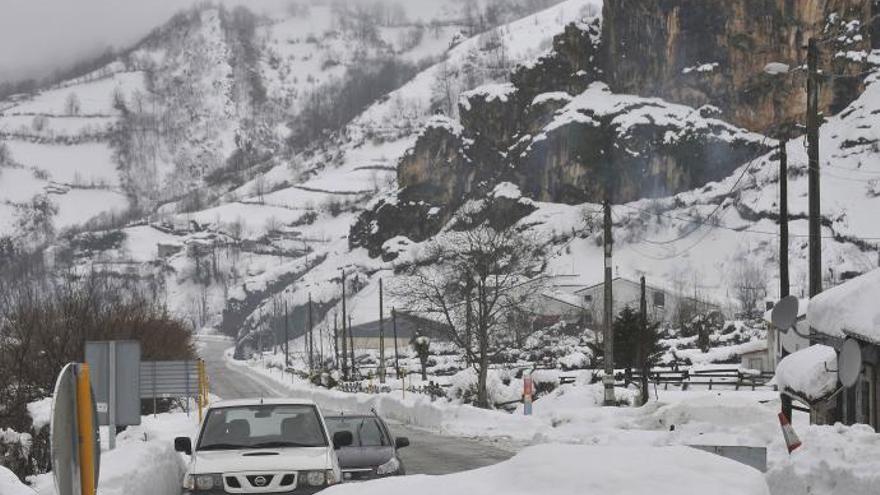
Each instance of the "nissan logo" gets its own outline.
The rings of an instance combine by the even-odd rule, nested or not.
[[[255,486],[259,487],[263,487],[267,484],[267,480],[266,477],[262,476],[256,476],[258,477],[254,478],[254,482]]]

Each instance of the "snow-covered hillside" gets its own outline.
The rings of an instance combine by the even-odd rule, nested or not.
[[[30,234],[28,216],[40,216],[42,226],[57,233],[103,216],[98,223],[109,225],[119,223],[110,217],[149,215],[155,205],[172,202],[161,211],[199,210],[207,203],[221,203],[218,190],[247,180],[279,163],[293,165],[287,141],[316,94],[335,99],[346,86],[346,72],[382,60],[404,76],[439,58],[468,31],[478,28],[460,1],[419,1],[401,3],[376,1],[368,6],[291,1],[288,10],[260,18],[241,8],[231,10],[209,6],[180,13],[107,66],[29,95],[19,95],[0,103],[0,235],[20,238]],[[510,2],[510,9],[498,13],[495,24],[543,3]],[[34,196],[45,197],[54,207],[41,214],[30,202]]]

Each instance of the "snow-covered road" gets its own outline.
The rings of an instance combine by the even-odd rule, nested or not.
[[[397,436],[408,436],[412,442],[410,446],[400,452],[410,474],[448,474],[491,465],[511,457],[514,453],[482,442],[460,437],[443,436],[389,421],[393,434]],[[211,392],[225,399],[260,397],[282,397],[290,393],[276,383],[258,374],[248,372],[246,368],[227,365],[223,352],[230,347],[229,341],[204,339],[199,341],[199,353],[205,361],[210,383]]]

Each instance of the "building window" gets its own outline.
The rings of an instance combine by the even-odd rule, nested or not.
[[[584,294],[584,299],[585,303],[592,303],[592,295],[590,294],[586,294],[585,296]]]
[[[658,291],[657,291],[653,293],[653,303],[655,307],[665,307],[665,293]]]

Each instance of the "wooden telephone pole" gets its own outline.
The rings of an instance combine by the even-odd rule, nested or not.
[[[336,367],[339,368],[340,366],[339,345],[338,322],[338,314],[334,312],[333,342],[334,362]]]
[[[314,372],[314,339],[313,324],[312,301],[311,293],[309,293],[308,298],[308,317],[309,323],[308,338],[309,366],[310,372]]]
[[[808,150],[809,250],[809,294],[811,298],[819,294],[822,290],[821,229],[820,183],[819,134],[820,119],[819,114],[819,50],[816,38],[810,38],[808,45],[807,63],[808,67],[807,100],[807,136]]]
[[[346,291],[345,287],[346,283],[345,272],[343,269],[342,274],[342,372],[345,379],[349,379],[349,370],[347,358],[346,327],[347,316],[346,313]]]
[[[397,326],[396,309],[392,307],[392,321],[394,342],[395,364],[396,377],[400,379],[399,351],[398,353],[398,335]]]
[[[779,146],[779,201],[780,231],[779,254],[780,299],[789,295],[790,288],[789,269],[789,233],[787,167],[787,142],[785,138],[781,138]]]
[[[383,281],[380,277],[379,284],[379,358],[378,371],[380,383],[384,384],[386,380],[385,359],[384,321],[383,304]]]
[[[284,342],[285,364],[284,369],[286,370],[290,366],[289,355],[289,331],[288,308],[287,301],[285,298],[284,305]]]
[[[638,346],[641,352],[637,353],[641,362],[637,363],[641,366],[640,391],[640,405],[646,405],[649,395],[648,391],[650,367],[649,364],[649,348],[648,343],[649,339],[648,332],[647,307],[646,286],[646,280],[644,276],[640,277],[640,327],[641,337]]]
[[[610,200],[606,197],[603,205],[604,213],[604,233],[603,237],[604,251],[604,310],[603,314],[604,332],[604,375],[603,379],[604,391],[604,404],[608,406],[615,405],[614,380],[614,356],[613,315],[612,268],[612,220]]]
[[[357,374],[355,354],[355,348],[353,335],[352,322],[352,317],[350,314],[348,317],[348,329],[350,342],[349,349],[350,354],[351,368],[352,375],[354,378]]]

